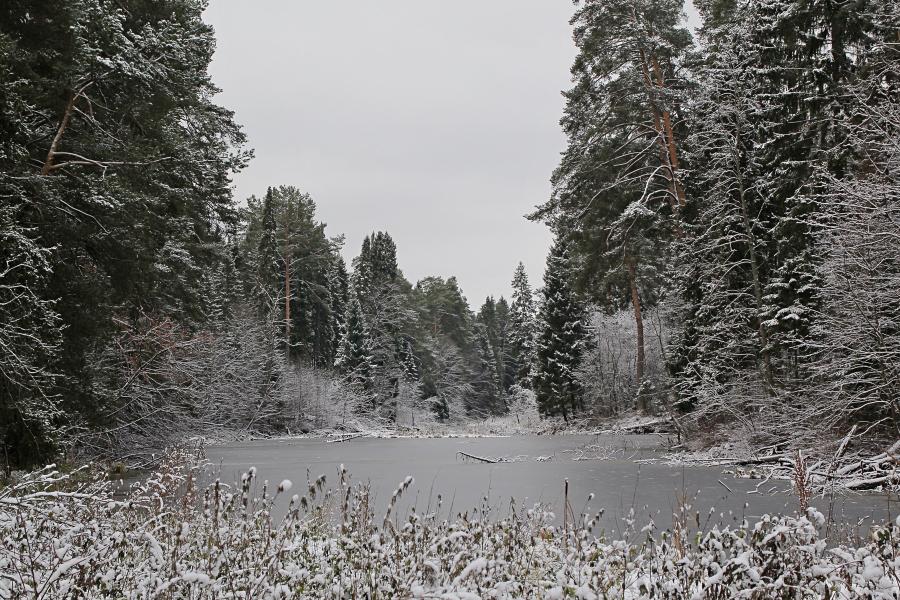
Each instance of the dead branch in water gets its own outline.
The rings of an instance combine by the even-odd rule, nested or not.
[[[326,440],[326,443],[338,443],[348,441],[362,437],[365,437],[369,435],[369,433],[365,432],[364,433],[360,433],[347,436],[336,439],[330,440]]]
[[[457,455],[461,455],[464,457],[469,458],[486,463],[490,463],[492,464],[500,462],[496,459],[481,457],[474,455],[466,453],[467,452],[458,451]]]

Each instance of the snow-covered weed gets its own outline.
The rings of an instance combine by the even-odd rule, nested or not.
[[[701,532],[656,533],[647,527],[631,541],[607,540],[594,530],[598,518],[583,514],[576,527],[565,530],[552,526],[552,515],[539,508],[527,510],[512,504],[504,517],[478,510],[444,520],[433,512],[396,514],[397,501],[413,482],[409,477],[399,485],[385,514],[375,514],[367,486],[353,485],[343,465],[329,488],[323,476],[302,484],[285,480],[270,486],[252,468],[234,487],[216,481],[203,490],[194,489],[193,469],[178,467],[191,457],[182,454],[164,462],[159,472],[121,498],[99,479],[78,483],[51,467],[26,476],[14,486],[0,491],[0,598],[170,598],[583,598],[900,598],[900,521],[879,527],[857,547],[829,547],[820,532],[826,520],[814,509],[795,517],[765,516],[758,523]],[[276,502],[289,505],[282,518],[273,518]]]

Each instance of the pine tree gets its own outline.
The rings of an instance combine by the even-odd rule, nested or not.
[[[544,284],[538,320],[538,339],[534,385],[540,410],[543,415],[562,415],[565,419],[583,409],[582,392],[576,373],[585,343],[584,316],[583,310],[570,285],[571,267],[568,253],[562,239],[557,239],[550,251],[544,276]]]
[[[483,415],[501,410],[496,400],[495,357],[486,331],[476,336],[477,319],[472,313],[455,277],[445,279],[438,277],[427,277],[416,283],[415,298],[419,314],[419,326],[422,338],[421,369],[422,391],[424,398],[435,397],[435,411],[439,419],[458,418],[462,407]]]
[[[416,283],[416,294],[424,328],[433,335],[441,334],[448,337],[459,348],[465,350],[473,347],[472,318],[467,301],[463,295],[456,278],[452,276],[446,280],[439,277],[427,277]]]
[[[93,359],[125,324],[130,327],[146,315],[197,326],[206,319],[204,299],[224,230],[237,221],[229,182],[250,156],[243,148],[244,137],[229,111],[213,103],[216,90],[207,71],[216,44],[212,28],[202,21],[203,4],[189,0],[126,3],[75,0],[50,4],[7,2],[0,9],[0,195],[22,209],[15,212],[16,225],[53,252],[47,259],[54,269],[35,290],[42,302],[55,302],[63,335],[48,370],[59,375],[48,395],[59,395],[59,407],[79,424],[107,426],[109,415],[116,415],[120,396],[102,393],[101,380],[116,377]]]
[[[516,378],[516,383],[523,387],[530,388],[532,383],[532,370],[535,363],[536,333],[536,310],[533,293],[523,264],[520,262],[515,271],[512,282],[513,289],[509,320],[510,355],[515,366]]]
[[[680,156],[681,126],[679,94],[684,86],[677,71],[692,40],[681,19],[683,5],[680,0],[588,0],[580,2],[572,21],[578,54],[572,67],[574,87],[565,93],[566,107],[561,123],[569,142],[560,164],[552,176],[552,198],[528,218],[547,222],[558,236],[565,236],[578,265],[574,272],[578,289],[609,311],[630,307],[634,314],[637,354],[635,364],[637,381],[643,381],[645,369],[644,311],[655,304],[663,289],[670,240],[681,234],[680,217],[687,204]]]
[[[279,186],[268,191],[262,202],[251,196],[245,211],[246,230],[242,246],[249,262],[256,264],[254,286],[260,298],[265,299],[264,312],[279,324],[281,334],[290,350],[289,355],[294,360],[305,359],[316,365],[332,365],[336,351],[329,274],[341,240],[329,240],[325,234],[325,224],[316,221],[316,204],[310,196],[291,186]]]
[[[426,398],[431,398],[433,412],[441,421],[460,420],[466,418],[466,407],[468,402],[475,393],[475,389],[470,361],[464,357],[459,347],[447,336],[438,334],[429,336],[426,340],[426,345],[430,359],[429,371],[424,375],[423,385]]]

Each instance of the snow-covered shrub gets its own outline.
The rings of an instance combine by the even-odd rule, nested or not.
[[[583,355],[577,375],[584,389],[586,405],[598,416],[605,417],[616,415],[636,407],[641,384],[636,379],[634,367],[637,355],[636,330],[633,317],[629,311],[620,311],[610,315],[597,310],[590,316],[588,327],[591,343]],[[657,309],[644,314],[645,334],[645,382],[660,382],[664,375],[664,359],[660,348],[667,342],[662,319]],[[650,409],[654,408],[652,398],[644,398],[650,400]]]
[[[146,315],[135,321],[117,320],[118,332],[108,344],[90,357],[94,396],[103,400],[96,418],[100,424],[77,440],[77,445],[82,451],[114,457],[147,455],[182,441],[185,437],[223,430],[242,431],[284,431],[296,421],[298,396],[290,393],[292,375],[267,328],[248,314],[236,315],[233,327],[194,331],[170,319]]]
[[[107,484],[77,484],[51,468],[29,475],[16,486],[0,491],[0,598],[265,598],[630,598],[760,598],[848,598],[897,599],[900,595],[900,521],[878,527],[857,547],[830,547],[819,534],[826,521],[814,508],[796,517],[765,516],[756,524],[701,532],[646,533],[644,539],[609,541],[593,532],[597,519],[583,515],[577,527],[558,528],[551,525],[552,515],[539,508],[527,510],[512,505],[506,515],[476,509],[454,519],[439,518],[440,502],[433,513],[396,513],[396,503],[413,481],[409,477],[394,491],[386,515],[374,515],[368,488],[352,484],[342,465],[334,487],[327,488],[324,476],[300,486],[286,480],[274,485],[261,481],[253,468],[233,487],[217,481],[200,493],[192,487],[191,471],[178,468],[178,460],[167,460],[162,472],[117,501]],[[288,503],[285,516],[276,520],[272,515],[276,503]]]

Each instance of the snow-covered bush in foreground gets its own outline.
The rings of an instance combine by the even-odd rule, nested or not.
[[[518,510],[513,504],[505,518],[477,510],[450,520],[415,512],[397,516],[393,506],[412,481],[408,477],[395,492],[386,515],[375,519],[367,488],[353,485],[342,468],[337,487],[326,488],[324,476],[301,487],[285,480],[275,487],[259,481],[253,468],[234,488],[216,482],[201,492],[193,488],[193,471],[179,467],[182,456],[165,462],[162,470],[119,500],[105,483],[76,483],[49,467],[0,492],[0,598],[442,598],[760,598],[900,598],[900,522],[874,529],[870,539],[856,548],[828,546],[818,533],[825,520],[813,509],[801,517],[769,517],[737,529],[715,529],[688,537],[683,528],[635,541],[606,541],[591,530],[596,520],[584,517],[577,528],[552,527],[547,512]],[[273,507],[280,502],[290,505],[283,519],[272,518]]]

